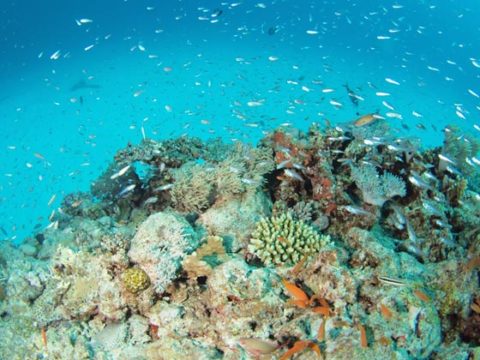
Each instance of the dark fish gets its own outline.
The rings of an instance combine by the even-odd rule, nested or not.
[[[70,91],[75,91],[83,89],[99,89],[100,87],[100,85],[96,84],[90,84],[85,81],[85,80],[81,80],[76,83],[70,88]]]
[[[221,16],[223,14],[223,10],[219,9],[215,9],[212,14],[212,15],[210,16],[215,18]]]
[[[267,32],[269,36],[276,34],[278,32],[278,28],[277,26],[273,26],[269,28]]]
[[[4,228],[2,227],[0,227],[0,231],[1,231],[3,235],[7,237],[8,235],[8,234]]]
[[[357,95],[351,89],[348,84],[349,83],[347,83],[343,85],[347,91],[350,101],[356,106],[358,106],[359,101]]]

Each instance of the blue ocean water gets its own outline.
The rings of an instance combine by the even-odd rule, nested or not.
[[[91,181],[99,175],[118,149],[130,142],[139,143],[143,136],[162,139],[186,134],[203,138],[221,137],[227,141],[239,140],[255,143],[266,132],[282,124],[306,129],[312,122],[337,124],[377,111],[388,119],[401,137],[419,137],[425,147],[439,146],[443,138],[442,129],[451,123],[478,137],[479,111],[480,38],[477,18],[480,6],[476,1],[249,1],[145,1],[139,0],[35,1],[2,1],[0,8],[0,82],[0,119],[2,126],[0,169],[0,235],[4,240],[20,242],[33,231],[47,226],[49,214],[60,206],[61,199],[66,193],[88,190]],[[346,89],[346,84],[361,99],[357,107],[351,102]]]

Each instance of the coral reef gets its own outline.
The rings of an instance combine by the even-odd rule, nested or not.
[[[4,242],[0,256],[0,359],[255,359],[317,358],[332,359],[462,359],[479,357],[480,337],[480,197],[477,186],[476,145],[471,137],[459,138],[457,128],[448,130],[443,148],[420,150],[416,139],[398,139],[390,133],[387,122],[370,114],[371,124],[359,120],[334,127],[313,125],[306,134],[286,127],[265,135],[257,147],[184,137],[158,142],[148,139],[119,151],[104,173],[92,185],[91,192],[68,194],[50,217],[50,225],[24,240],[18,247]]]

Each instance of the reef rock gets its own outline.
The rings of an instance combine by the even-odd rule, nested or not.
[[[228,252],[238,252],[240,249],[245,248],[249,241],[250,235],[255,228],[258,221],[263,217],[268,217],[271,213],[271,202],[263,192],[247,192],[243,197],[231,199],[227,202],[223,202],[217,203],[200,216],[199,222],[207,228],[209,232],[215,235],[221,236],[225,238]]]
[[[140,226],[136,234],[132,240],[130,249],[128,253],[130,260],[136,264],[147,273],[156,292],[162,293],[175,277],[185,256],[193,252],[200,244],[200,238],[192,227],[182,216],[173,213],[163,212],[150,215]]]

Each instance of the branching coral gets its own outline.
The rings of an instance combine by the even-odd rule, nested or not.
[[[249,247],[249,250],[256,255],[267,265],[292,264],[298,262],[304,257],[317,252],[323,247],[330,243],[330,236],[321,235],[315,231],[312,227],[299,220],[293,220],[291,214],[287,213],[279,216],[260,220],[255,231],[253,232]]]
[[[384,202],[396,196],[402,197],[406,195],[406,187],[404,181],[392,174],[385,171],[382,176],[379,175],[375,167],[372,165],[367,164],[359,167],[352,167],[351,174],[352,172],[352,177],[359,189],[361,190],[364,201],[369,204],[378,206],[382,206]]]
[[[209,207],[213,202],[213,189],[214,191],[213,183],[215,176],[214,172],[206,166],[197,164],[193,165],[186,165],[175,171],[174,176],[175,180],[175,184],[171,191],[172,199],[176,209],[183,212],[195,211],[199,212]]]
[[[248,191],[254,191],[264,184],[264,175],[273,169],[273,160],[268,152],[261,149],[253,149],[249,147],[239,145],[230,152],[226,159],[218,163],[194,164],[186,164],[174,172],[175,183],[171,193],[172,199],[177,210],[184,212],[194,211],[195,212],[201,212],[205,210],[215,202],[220,199],[224,200]]]

